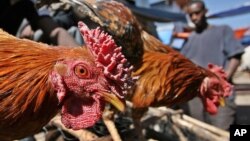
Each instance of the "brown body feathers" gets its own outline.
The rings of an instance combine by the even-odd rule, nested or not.
[[[0,33],[0,139],[4,139],[5,136],[10,136],[17,138],[39,131],[58,111],[58,101],[55,92],[50,88],[52,87],[49,79],[49,75],[51,72],[55,63],[59,60],[67,58],[80,58],[89,56],[85,48],[65,48],[51,47],[45,44],[33,42],[33,41],[18,39],[1,30]],[[14,129],[22,129],[18,131]]]

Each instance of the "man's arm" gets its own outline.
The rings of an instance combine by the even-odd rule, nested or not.
[[[235,38],[234,33],[231,27],[227,26],[224,26],[224,30],[223,34],[224,38],[224,48],[223,52],[225,52],[228,60],[228,63],[225,69],[228,75],[228,77],[227,77],[230,82],[232,82],[232,78],[235,72],[240,64],[241,57],[244,52],[244,48],[240,42]]]
[[[233,57],[229,58],[229,62],[227,67],[226,68],[227,78],[231,83],[232,79],[232,78],[237,69],[240,64],[240,59],[242,54],[239,54]]]

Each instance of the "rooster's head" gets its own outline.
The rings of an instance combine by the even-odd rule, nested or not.
[[[130,74],[132,67],[129,66],[121,51],[121,47],[118,47],[110,36],[105,33],[100,31],[99,28],[90,31],[84,23],[79,22],[79,27],[86,44],[86,55],[81,58],[73,58],[60,60],[55,64],[53,72],[51,74],[51,80],[54,88],[57,92],[57,96],[59,103],[62,107],[62,121],[65,126],[69,128],[76,129],[86,128],[91,126],[100,119],[103,109],[104,111],[105,101],[114,105],[118,110],[123,111],[125,107],[124,105],[125,101],[126,88],[130,86],[131,79]]]
[[[211,64],[208,65],[208,71],[209,69],[212,73],[212,75],[205,78],[200,88],[200,96],[201,98],[206,111],[211,114],[216,114],[219,106],[223,106],[225,104],[224,102],[224,98],[229,96],[232,92],[232,86],[227,80],[225,71],[221,67]]]

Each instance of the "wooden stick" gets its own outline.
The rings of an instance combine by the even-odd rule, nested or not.
[[[191,123],[181,119],[182,118],[175,118],[173,117],[172,119],[174,123],[178,125],[180,128],[187,129],[192,132],[199,137],[206,140],[215,141],[228,141],[229,139],[230,138],[221,137],[214,134],[203,128],[201,128]]]
[[[94,140],[92,141],[113,141],[112,137],[109,135],[108,136],[104,136]]]
[[[103,121],[107,128],[110,134],[114,141],[122,141],[120,136],[115,125],[113,121],[113,118],[114,112],[107,109],[106,109],[103,114]]]
[[[189,116],[188,116],[184,114],[182,114],[182,117],[180,114],[180,118],[182,118],[184,120],[194,124],[211,132],[220,136],[227,138],[229,138],[229,132],[226,131],[219,128],[206,123],[198,120]],[[176,111],[172,109],[164,107],[160,107],[158,108],[149,108],[149,113],[151,113],[158,116],[163,116],[167,114],[177,114],[182,112],[180,111]]]
[[[183,114],[182,117],[182,118],[188,122],[192,123],[200,127],[208,130],[213,133],[223,137],[229,138],[229,132],[226,131],[216,127],[200,121],[189,116]]]
[[[179,128],[174,124],[172,124],[172,130],[175,132],[179,139],[179,141],[188,141],[188,140],[180,129],[181,128]]]
[[[149,108],[148,114],[143,118],[148,117],[156,116],[160,117],[173,114],[171,117],[175,124],[177,124],[180,128],[187,129],[195,134],[200,137],[203,138],[210,140],[217,141],[228,140],[229,138],[229,133],[226,131],[216,127],[200,121],[198,120],[183,114],[179,114],[182,112],[180,111],[176,111],[165,107],[162,107],[158,108]]]
[[[184,114],[182,114],[182,111],[178,111],[168,108],[165,107],[153,108],[150,107],[146,116],[145,116],[141,119],[143,120],[147,119],[153,116],[162,117],[168,115],[173,115],[171,116],[170,116],[173,122],[181,128],[186,129],[195,134],[199,137],[207,140],[216,141],[225,141],[229,140],[229,132],[226,131],[216,127],[200,121]],[[127,106],[131,107],[133,106],[132,103],[128,102],[127,101]],[[145,124],[144,127],[146,126]]]

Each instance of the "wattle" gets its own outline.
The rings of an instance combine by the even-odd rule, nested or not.
[[[205,101],[204,105],[205,104],[204,106],[207,112],[211,114],[211,115],[215,115],[217,113],[218,109],[218,103],[214,103],[211,99],[207,98],[206,97]]]
[[[72,97],[65,99],[64,103],[62,107],[62,122],[67,128],[71,128],[74,130],[78,130],[84,128],[90,127],[92,126],[101,118],[102,112],[104,108],[104,103],[98,98],[85,98]]]

